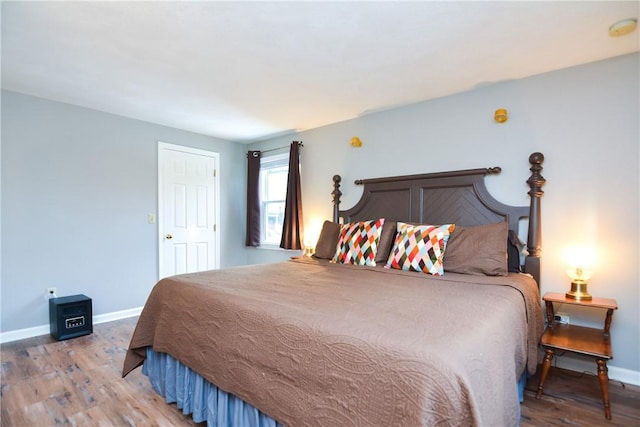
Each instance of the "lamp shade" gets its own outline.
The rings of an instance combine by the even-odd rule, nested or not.
[[[577,266],[572,266],[566,270],[568,276],[574,281],[580,281],[585,282],[590,279],[593,275],[593,271],[582,266],[576,265]]]

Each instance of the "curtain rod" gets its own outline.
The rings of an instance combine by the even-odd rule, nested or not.
[[[265,150],[259,150],[253,151],[253,155],[254,157],[258,157],[260,154],[270,152],[279,150],[291,147],[289,146],[281,146],[283,147],[279,147]],[[292,141],[298,143],[299,147],[303,147],[304,146],[302,141]]]

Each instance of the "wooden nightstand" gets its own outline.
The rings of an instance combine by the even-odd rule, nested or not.
[[[611,420],[611,413],[608,388],[608,376],[607,361],[613,358],[609,333],[613,311],[618,308],[617,303],[614,299],[600,298],[593,297],[590,301],[583,301],[567,298],[564,293],[546,293],[543,298],[546,304],[547,322],[547,327],[539,343],[545,348],[545,354],[542,366],[542,370],[536,398],[541,398],[544,383],[549,371],[554,354],[556,350],[566,351],[596,357],[598,377],[601,389],[606,418]],[[553,303],[559,303],[606,309],[607,311],[603,329],[564,324],[555,321],[555,316]]]

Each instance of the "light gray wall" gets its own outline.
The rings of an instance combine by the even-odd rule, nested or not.
[[[93,297],[97,314],[141,306],[158,274],[155,227],[146,224],[146,215],[156,210],[156,140],[221,152],[222,176],[222,266],[287,260],[291,253],[244,248],[246,149],[286,146],[293,140],[304,140],[301,158],[306,229],[312,229],[331,215],[332,176],[336,173],[343,175],[343,208],[350,207],[360,196],[362,190],[352,184],[356,178],[501,165],[503,173],[487,180],[492,195],[507,204],[527,204],[528,154],[541,150],[546,156],[543,174],[548,181],[543,200],[543,256],[542,291],[564,292],[569,286],[561,253],[569,244],[597,244],[601,259],[589,286],[593,295],[616,298],[620,307],[614,316],[612,332],[615,359],[609,365],[638,372],[640,367],[639,215],[639,54],[635,54],[524,79],[501,83],[452,96],[369,115],[245,147],[199,135],[8,92],[2,93],[2,332],[47,323],[47,310],[42,295],[47,286],[56,286],[63,294],[86,293]],[[600,323],[604,314],[565,308],[575,322]],[[498,108],[508,108],[510,119],[506,124],[495,124],[492,113]],[[348,142],[354,134],[363,140],[365,146],[355,150]]]
[[[1,328],[3,332],[48,324],[48,302],[43,299],[46,287],[57,287],[59,296],[83,293],[93,298],[94,314],[98,315],[142,306],[157,278],[158,266],[157,225],[147,224],[147,214],[157,212],[157,141],[220,152],[221,220],[221,266],[226,267],[246,263],[242,234],[245,203],[244,150],[242,146],[210,137],[7,91],[2,91],[2,202],[2,306]]]
[[[361,189],[353,185],[353,179],[493,166],[502,166],[502,174],[487,179],[489,189],[496,198],[507,204],[527,205],[528,155],[537,150],[545,154],[543,175],[547,180],[542,201],[543,249],[541,291],[565,292],[570,285],[562,252],[570,245],[597,245],[600,259],[588,287],[593,295],[618,299],[619,309],[614,316],[612,330],[614,357],[610,365],[638,372],[640,367],[639,227],[639,54],[634,54],[515,81],[499,83],[456,95],[378,113],[256,144],[251,149],[287,145],[293,140],[305,141],[301,156],[305,227],[315,226],[324,219],[331,218],[332,176],[337,173],[343,176],[343,208],[348,208],[360,198]],[[580,310],[564,307],[575,322],[601,325],[605,312]],[[493,112],[499,108],[508,108],[509,121],[501,125],[493,122]],[[364,143],[363,148],[351,148],[351,136],[359,136]],[[590,361],[588,366],[593,372],[595,365]]]

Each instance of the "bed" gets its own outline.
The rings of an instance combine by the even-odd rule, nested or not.
[[[500,173],[500,167],[361,180],[363,195],[351,209],[340,209],[341,178],[334,176],[333,221],[325,222],[313,257],[299,257],[283,263],[237,267],[170,277],[156,283],[140,316],[124,361],[123,377],[142,364],[155,390],[198,422],[207,421],[208,425],[269,426],[443,426],[518,425],[520,416],[518,386],[538,365],[538,342],[544,328],[539,293],[540,265],[540,200],[543,193],[542,153],[530,155],[529,207],[511,207],[498,202],[487,191],[484,177]],[[527,224],[526,255],[522,255],[515,240],[525,219]],[[362,235],[355,250],[353,235]]]

